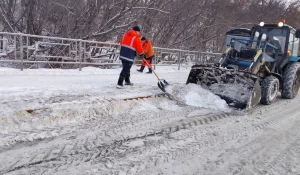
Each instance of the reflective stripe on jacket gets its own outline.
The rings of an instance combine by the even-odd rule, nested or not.
[[[124,34],[120,40],[121,49],[120,50],[120,59],[121,59],[133,62],[134,58],[136,55],[137,52],[139,55],[143,53],[143,50],[141,41],[140,37],[137,32],[133,30],[130,30]]]

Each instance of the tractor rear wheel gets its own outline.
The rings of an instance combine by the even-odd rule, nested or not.
[[[287,99],[291,99],[295,98],[298,93],[300,85],[300,63],[296,62],[288,65],[285,70],[283,76],[283,84],[282,97]]]
[[[261,103],[267,105],[268,105],[275,101],[276,98],[279,90],[279,82],[278,78],[277,78],[273,76],[267,76],[263,81],[261,87],[262,91],[261,92]]]

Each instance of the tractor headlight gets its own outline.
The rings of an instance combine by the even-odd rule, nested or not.
[[[284,23],[283,22],[279,22],[278,25],[280,27],[282,27]]]
[[[260,24],[260,26],[264,26],[265,23],[264,22],[260,22],[259,26]]]

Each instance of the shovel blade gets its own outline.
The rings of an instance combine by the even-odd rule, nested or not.
[[[169,85],[169,84],[166,80],[162,79],[161,78],[158,82],[158,87],[164,92],[166,92],[165,88],[167,88],[165,87]]]

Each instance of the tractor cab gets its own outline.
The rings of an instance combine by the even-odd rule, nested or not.
[[[248,68],[251,64],[251,62],[257,51],[250,48],[249,49],[249,45],[251,41],[252,34],[252,30],[244,28],[240,28],[242,29],[233,29],[227,32],[226,33],[226,42],[225,40],[226,49],[225,53],[221,59],[220,60],[221,66],[225,67],[229,69],[243,69]]]
[[[290,61],[295,60],[300,58],[298,56],[299,40],[297,37],[300,33],[299,31],[285,24],[280,25],[276,24],[268,24],[260,23],[262,24],[253,26],[251,30],[247,29],[235,29],[231,30],[226,33],[226,42],[227,48],[225,52],[226,54],[220,59],[221,66],[231,69],[245,70],[251,68],[254,62],[258,59],[262,59],[266,62],[268,62],[267,67],[273,72],[279,72],[283,67],[279,65],[284,65]],[[259,55],[263,55],[260,58]],[[275,68],[279,68],[276,71]]]
[[[250,64],[243,62],[239,62],[238,59],[241,55],[239,54],[242,53],[242,55],[248,46],[248,42],[251,38],[251,34],[252,34],[251,30],[246,28],[240,28],[238,29],[233,29],[226,32],[226,36],[225,45],[227,56],[223,55],[223,56],[220,60],[221,65],[225,66],[230,69],[238,69],[238,66],[243,67],[248,67]]]
[[[251,39],[260,41],[258,46],[254,44],[251,48],[261,49],[262,51],[262,59],[264,59],[264,61],[268,62],[267,66],[272,72],[276,72],[279,70],[275,70],[276,67],[280,69],[282,69],[277,65],[281,65],[283,61],[287,58],[288,54],[287,49],[288,51],[289,44],[289,37],[293,36],[290,30],[291,30],[289,26],[279,26],[276,24],[268,24],[262,25],[263,24],[255,26],[252,29],[252,34]],[[289,45],[293,47],[293,43]]]
[[[265,61],[268,68],[271,72],[282,73],[283,69],[289,61],[296,62],[299,60],[298,54],[299,44],[299,34],[297,36],[297,32],[299,33],[299,31],[288,25],[282,23],[276,24],[266,24],[262,23],[259,25],[257,25],[252,28],[252,32],[251,39],[259,41],[259,46],[253,44],[251,48],[262,49],[262,60]]]
[[[238,52],[246,47],[245,43],[241,43],[241,42],[234,43],[235,40],[249,40],[251,36],[251,30],[246,28],[242,28],[238,29],[234,29],[227,31],[225,35],[226,35],[225,48],[228,48],[230,46],[234,47]]]

